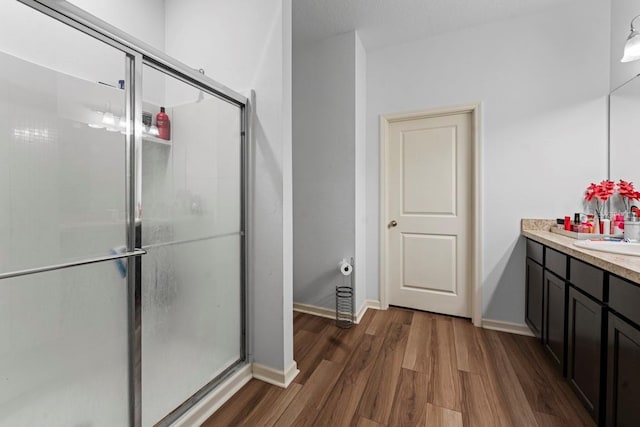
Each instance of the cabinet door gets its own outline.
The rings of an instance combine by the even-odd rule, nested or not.
[[[564,373],[565,363],[564,359],[565,351],[565,281],[552,273],[545,270],[544,275],[544,285],[543,292],[544,296],[543,325],[543,344],[558,365],[561,371]]]
[[[542,333],[543,311],[543,267],[528,257],[526,260],[526,309],[525,318],[526,322],[537,337],[540,338]]]
[[[601,355],[601,339],[603,306],[570,286],[568,306],[568,365],[567,376],[570,383],[594,419],[598,421],[599,411]]]
[[[640,330],[613,314],[609,314],[608,363],[607,410],[607,426],[628,427],[637,425],[640,418]]]

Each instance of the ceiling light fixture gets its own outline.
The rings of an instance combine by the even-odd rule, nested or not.
[[[620,61],[624,63],[634,61],[640,59],[640,34],[636,30],[634,26],[634,22],[640,15],[636,15],[631,21],[630,27],[631,31],[627,39],[624,49],[624,54],[622,60]]]

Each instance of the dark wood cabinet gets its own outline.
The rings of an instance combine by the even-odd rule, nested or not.
[[[566,300],[565,294],[566,288],[566,284],[565,280],[548,271],[545,270],[544,275],[543,296],[544,294],[543,315],[543,331],[542,340],[545,347],[552,357],[558,366],[561,372],[565,373],[565,320],[566,308],[565,304]]]
[[[567,255],[559,245],[551,247],[531,240],[527,240],[525,321],[532,331],[541,341],[550,357],[558,366],[576,394],[599,426],[616,427],[640,427],[640,283],[604,270],[594,265]]]
[[[606,425],[612,427],[634,427],[640,425],[640,330],[613,313],[609,313],[608,332],[608,371]]]
[[[530,258],[526,258],[526,283],[525,281],[526,291],[525,321],[539,339],[542,335],[543,325],[543,267]]]
[[[594,419],[598,422],[600,411],[600,400],[602,357],[603,304],[582,293],[571,285],[568,296],[567,373],[567,378]]]

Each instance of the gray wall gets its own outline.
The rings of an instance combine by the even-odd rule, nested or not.
[[[368,52],[367,155],[369,232],[367,236],[369,299],[378,297],[378,263],[374,262],[378,254],[379,152],[379,115],[383,114],[478,102],[482,103],[481,141],[482,171],[482,252],[483,317],[491,319],[519,323],[524,323],[524,250],[519,228],[520,218],[554,218],[575,212],[581,207],[581,197],[587,184],[606,178],[607,124],[606,96],[609,83],[609,3],[598,0],[576,1],[558,6],[547,12],[445,34],[429,39]],[[571,24],[589,31],[572,31]]]
[[[294,48],[293,57],[293,231],[294,241],[293,302],[331,308],[335,306],[335,285],[344,283],[338,269],[338,262],[344,257],[355,256],[355,151],[356,125],[355,86],[356,82],[355,57],[356,52],[355,33],[351,32],[328,38],[314,44]]]
[[[367,58],[365,49],[360,40],[358,33],[355,32],[355,67],[356,75],[355,98],[355,158],[355,187],[356,191],[355,202],[355,258],[357,262],[357,273],[355,277],[356,297],[355,305],[357,310],[361,308],[366,296],[366,286],[368,279],[367,273],[368,269],[367,246],[367,226],[368,216],[366,200],[367,173],[366,154],[367,141],[366,136],[366,119],[367,83],[366,64]]]

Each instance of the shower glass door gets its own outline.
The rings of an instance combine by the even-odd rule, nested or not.
[[[124,426],[129,424],[129,374],[126,249],[128,214],[126,192],[126,135],[127,130],[126,91],[118,88],[118,80],[125,80],[129,58],[122,52],[14,1],[3,2],[0,17],[0,195],[0,426]]]
[[[163,71],[144,65],[143,70],[143,109],[146,124],[139,149],[140,195],[138,212],[142,226],[142,247],[149,252],[142,259],[142,426],[171,421],[170,413],[177,416],[183,403],[243,359],[242,230],[242,189],[241,110],[238,106],[216,97]],[[163,106],[170,121],[170,132],[166,132],[156,118]]]
[[[205,78],[162,53],[149,48],[62,0],[22,0],[4,2],[0,19],[0,311],[0,426],[162,426],[170,424],[246,361],[244,271],[244,156],[245,98]],[[157,116],[163,106],[168,117]]]

